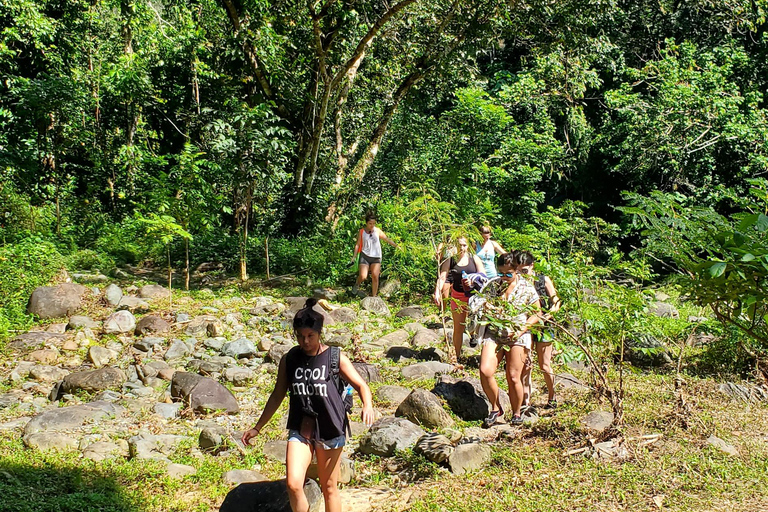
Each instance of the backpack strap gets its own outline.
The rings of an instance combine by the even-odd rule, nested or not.
[[[340,347],[334,346],[329,347],[330,351],[330,373],[337,390],[342,397],[342,402],[344,402],[344,394],[346,386],[340,374],[340,359],[341,351]],[[345,428],[348,437],[351,437],[351,428],[347,411],[345,406],[344,413],[344,418]]]

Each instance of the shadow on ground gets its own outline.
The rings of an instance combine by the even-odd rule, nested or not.
[[[8,463],[0,459],[0,512],[138,512],[144,509],[138,503],[127,495],[115,478],[98,471],[72,467],[65,468],[44,464],[32,466]]]

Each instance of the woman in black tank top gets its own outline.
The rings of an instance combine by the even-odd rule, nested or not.
[[[242,435],[242,441],[247,447],[250,440],[258,435],[278,409],[286,394],[290,393],[288,426],[289,432],[286,455],[286,481],[292,511],[305,511],[310,508],[303,489],[307,470],[314,452],[318,463],[318,474],[327,512],[341,512],[341,504],[337,486],[341,453],[345,442],[346,412],[342,397],[337,386],[335,371],[359,393],[363,404],[362,421],[369,426],[373,423],[372,395],[370,389],[349,360],[343,353],[336,352],[337,357],[334,363],[334,350],[321,342],[323,315],[313,309],[317,301],[308,298],[304,308],[297,313],[293,321],[298,346],[291,349],[280,361],[276,384],[256,425]]]

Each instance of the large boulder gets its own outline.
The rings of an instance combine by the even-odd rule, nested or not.
[[[117,306],[120,302],[123,296],[123,293],[120,287],[114,284],[110,284],[105,288],[104,293],[104,298],[109,305],[113,306]]]
[[[335,322],[340,323],[349,323],[353,322],[357,320],[357,313],[353,309],[346,307],[340,307],[330,312],[329,315],[333,318]]]
[[[396,317],[401,318],[410,318],[416,320],[422,319],[424,316],[421,306],[416,305],[412,305],[400,309],[395,315]]]
[[[98,401],[85,404],[51,409],[40,414],[31,419],[24,427],[24,436],[44,432],[67,432],[84,427],[90,428],[95,424],[103,420],[112,419],[124,411],[122,407],[106,401]]]
[[[353,366],[360,375],[367,383],[378,382],[382,382],[382,378],[379,371],[378,367],[372,364],[363,362],[352,362]]]
[[[472,421],[485,419],[491,411],[491,405],[482,389],[479,380],[470,378],[464,379],[458,379],[444,375],[439,377],[435,387],[431,390],[434,394],[446,400],[452,411],[461,418],[467,421]],[[500,400],[502,408],[506,411],[510,411],[511,407],[508,394],[500,389]]]
[[[118,368],[112,367],[106,367],[98,369],[72,373],[64,377],[60,387],[60,393],[73,393],[79,390],[90,392],[97,392],[109,389],[119,388],[126,380],[126,376],[123,371]]]
[[[281,480],[242,483],[228,493],[220,507],[219,512],[291,512],[285,478]],[[320,512],[324,506],[323,496],[319,486],[313,479],[306,479],[304,486],[304,492],[309,503],[309,512]]]
[[[160,285],[154,284],[150,284],[141,287],[139,291],[139,297],[144,298],[167,298],[169,294],[169,290],[165,287]]]
[[[390,316],[390,311],[387,305],[384,300],[379,297],[365,297],[361,302],[361,307],[366,310],[381,316]]]
[[[32,331],[16,336],[8,345],[9,348],[15,351],[25,352],[37,349],[46,344],[52,343],[55,344],[62,343],[66,339],[64,335],[56,333],[40,331]]]
[[[122,334],[135,332],[136,324],[136,320],[133,314],[126,310],[122,310],[113,313],[106,318],[103,325],[103,331],[107,334]]]
[[[449,364],[436,361],[428,361],[418,363],[402,368],[401,373],[404,378],[409,380],[426,379],[430,379],[434,378],[436,374],[446,374],[452,371],[454,367]]]
[[[51,318],[57,318],[69,316],[79,309],[82,304],[82,299],[88,288],[81,285],[72,283],[65,283],[54,286],[49,286],[39,287],[34,290],[28,302],[27,310],[30,314],[35,315],[42,319]]]
[[[136,335],[143,336],[161,333],[168,331],[171,328],[171,324],[159,316],[152,315],[148,315],[140,319],[134,331]]]
[[[171,395],[174,399],[181,400],[188,404],[192,410],[203,413],[218,411],[223,411],[229,414],[238,414],[239,406],[234,396],[226,387],[211,379],[187,372],[175,372],[171,381]]]
[[[410,394],[399,406],[396,411],[395,415],[399,417],[404,417],[411,421],[428,429],[451,427],[454,423],[453,419],[446,413],[439,398],[429,391],[419,388],[415,388]]]
[[[376,397],[377,401],[385,403],[398,405],[410,395],[411,390],[400,386],[385,385],[379,387],[376,391]]]
[[[401,451],[413,447],[420,438],[425,434],[424,430],[410,421],[404,418],[384,417],[373,424],[368,432],[361,441],[358,450],[362,453],[383,456],[392,456],[397,451]]]

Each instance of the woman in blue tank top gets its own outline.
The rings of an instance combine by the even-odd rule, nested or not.
[[[498,276],[495,264],[496,254],[503,254],[507,252],[495,241],[491,239],[492,232],[490,226],[484,225],[479,230],[483,241],[476,244],[476,254],[480,259],[484,266],[486,276],[490,279]]]
[[[280,361],[276,384],[256,425],[242,435],[242,441],[247,446],[250,440],[258,435],[278,409],[286,394],[290,393],[288,425],[289,433],[286,454],[286,480],[291,508],[294,512],[310,510],[304,490],[306,473],[314,454],[317,458],[318,475],[325,502],[325,512],[341,512],[340,496],[337,487],[342,449],[346,440],[347,417],[343,399],[335,382],[335,371],[359,393],[363,404],[361,419],[369,427],[373,421],[372,395],[368,386],[345,355],[337,353],[335,369],[332,361],[333,353],[331,348],[322,343],[321,336],[324,318],[322,314],[312,308],[317,304],[317,299],[308,299],[304,308],[297,313],[293,321],[298,346],[291,349]]]

